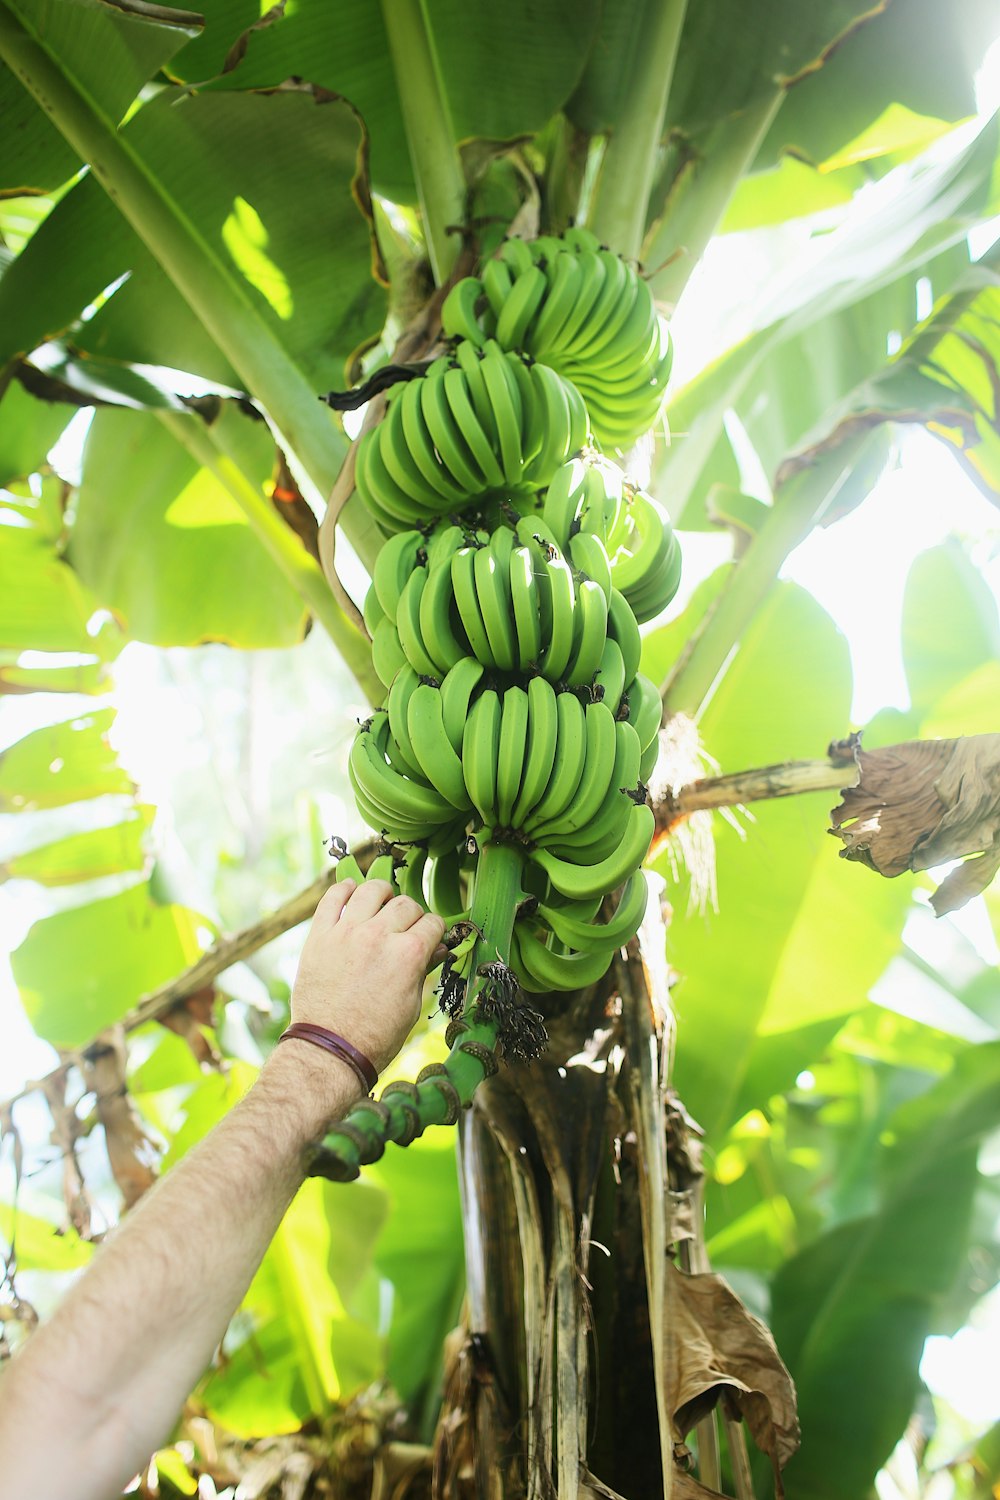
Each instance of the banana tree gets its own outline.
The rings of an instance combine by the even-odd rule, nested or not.
[[[360,1496],[783,1495],[822,1500],[866,1494],[908,1422],[923,1337],[960,1290],[983,1187],[975,1146],[997,1123],[998,1046],[991,1031],[926,1054],[914,1029],[869,1036],[865,997],[898,947],[909,895],[822,857],[824,796],[862,776],[856,751],[819,754],[849,723],[849,665],[831,620],[779,573],[800,540],[864,502],[902,424],[920,424],[952,446],[990,499],[997,496],[997,254],[970,261],[968,235],[999,212],[996,121],[969,123],[972,66],[994,34],[991,7],[971,1],[945,34],[927,2],[684,6],[676,0],[560,8],[385,0],[382,6],[218,0],[203,17],[131,0],[0,0],[0,102],[15,149],[2,168],[0,476],[5,484],[0,689],[98,694],[123,643],[298,647],[311,621],[335,646],[340,700],[369,705],[346,759],[369,837],[337,866],[389,878],[451,919],[453,949],[438,983],[446,1037],[422,1031],[383,1091],[330,1134],[255,1283],[226,1360],[200,1387],[196,1409],[249,1436],[326,1421],[312,1458]],[[334,870],[247,932],[202,951],[206,926],[149,867],[148,816],[106,740],[111,711],[99,707],[33,730],[0,756],[0,809],[29,818],[93,805],[81,825],[42,824],[5,863],[5,876],[52,887],[108,877],[114,885],[38,921],[14,957],[15,977],[36,1031],[64,1054],[46,1087],[66,1165],[75,1236],[55,1257],[86,1257],[90,1223],[70,1076],[104,1100],[126,1083],[140,1111],[97,1109],[125,1200],[143,1191],[143,1128],[160,1129],[172,1160],[238,1096],[243,1061],[220,1073],[198,1009],[221,973],[308,914]],[[965,559],[946,552],[910,580],[911,719],[873,742],[986,731],[1000,637],[993,600]],[[672,392],[667,324],[711,239],[727,229],[786,256],[779,286],[744,312],[741,340]],[[849,1126],[823,1144],[839,1185],[830,1203],[796,1078],[825,1068]],[[685,532],[728,527],[734,555],[670,618]],[[718,916],[699,909],[707,808],[758,798],[759,832],[718,831]],[[80,408],[92,413],[70,502],[46,455]],[[943,594],[954,599],[947,649],[916,626]],[[53,1261],[44,1221],[17,1210],[17,1242]],[[386,1359],[377,1284],[396,1289]],[[897,1071],[866,1087],[877,1039]],[[192,1482],[177,1453],[159,1459],[164,1483]],[[710,759],[728,770],[770,767],[720,789]],[[801,215],[826,211],[823,234],[793,237]],[[935,303],[918,318],[915,287],[930,279]],[[319,1265],[324,1294],[304,1298],[301,1280]],[[738,1280],[744,1301],[710,1267],[709,1253]],[[749,496],[748,453],[768,481]],[[264,1364],[273,1401],[252,1394]]]

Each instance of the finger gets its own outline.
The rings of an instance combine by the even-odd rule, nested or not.
[[[363,884],[358,886],[343,910],[342,920],[346,923],[354,924],[368,920],[376,915],[386,903],[393,899],[394,893],[389,882],[381,880],[366,880]]]
[[[314,926],[324,928],[333,926],[338,922],[345,906],[356,888],[356,882],[351,878],[345,878],[329,888],[318,903],[314,916]]]
[[[397,895],[383,907],[378,916],[379,925],[391,931],[398,932],[408,931],[424,916],[423,908],[411,897],[404,895]]]
[[[425,913],[409,930],[409,936],[419,939],[425,951],[425,966],[431,967],[431,959],[438,948],[443,946],[441,942],[445,929],[445,924],[441,918],[433,913]]]
[[[432,970],[443,962],[447,956],[449,951],[443,943],[439,943],[432,954],[431,959],[428,966],[428,970]]]

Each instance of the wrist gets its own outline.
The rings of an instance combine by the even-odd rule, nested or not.
[[[293,1111],[302,1124],[305,1142],[319,1138],[334,1121],[343,1117],[364,1094],[364,1089],[348,1063],[302,1039],[290,1037],[274,1048],[261,1073],[283,1094],[285,1107]]]

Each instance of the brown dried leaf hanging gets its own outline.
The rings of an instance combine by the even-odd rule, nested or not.
[[[844,842],[841,857],[860,861],[887,878],[933,867],[961,857],[966,861],[947,876],[930,900],[937,916],[958,909],[986,889],[1000,868],[1000,732],[963,738],[912,742],[870,751],[855,748],[859,777],[856,785],[842,791],[842,802],[831,814],[834,826],[830,831]]]
[[[772,1459],[777,1500],[784,1496],[779,1472],[798,1447],[799,1433],[793,1384],[766,1326],[750,1313],[723,1279],[711,1273],[687,1275],[667,1260],[664,1315],[666,1364],[670,1405],[678,1441],[720,1402],[735,1407],[744,1418],[758,1447]]]

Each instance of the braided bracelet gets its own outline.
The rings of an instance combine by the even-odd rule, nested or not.
[[[370,1093],[377,1081],[378,1073],[370,1059],[343,1037],[321,1026],[306,1022],[295,1022],[287,1027],[278,1039],[279,1043],[290,1038],[308,1041],[340,1058],[351,1068],[366,1093]]]

